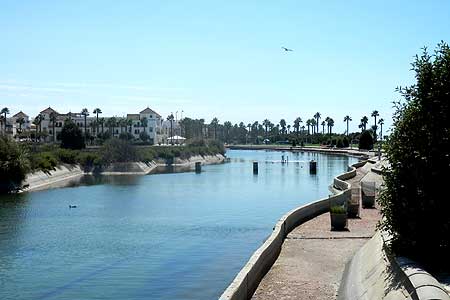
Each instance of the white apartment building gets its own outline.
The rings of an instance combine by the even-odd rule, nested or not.
[[[127,114],[127,120],[132,120],[131,128],[126,129],[133,135],[134,138],[139,138],[140,134],[144,132],[148,135],[152,144],[159,143],[161,142],[162,138],[160,135],[161,133],[162,117],[156,112],[148,107],[137,114]],[[118,130],[115,134],[119,134]]]
[[[117,137],[123,132],[128,132],[133,135],[134,138],[138,139],[143,131],[149,136],[149,140],[152,144],[162,142],[162,137],[160,136],[162,121],[161,116],[156,112],[148,107],[137,114],[127,114],[126,120],[131,120],[131,125],[123,126],[117,125],[111,128],[114,136]],[[53,141],[53,123],[50,116],[53,112],[56,116],[55,128],[55,138],[60,133],[64,124],[65,120],[70,119],[85,133],[85,116],[80,113],[70,113],[63,114],[59,113],[52,108],[49,107],[39,113],[42,119],[39,130],[48,134],[47,141]],[[96,126],[94,122],[96,121],[96,116],[91,115],[86,117],[86,131],[88,134],[95,135]],[[102,118],[105,122],[103,126],[103,131],[108,131],[107,121],[111,118],[105,117],[107,118]],[[100,124],[99,127],[99,131],[101,132]],[[120,119],[117,116],[116,119]]]
[[[12,136],[15,136],[20,133],[23,132],[29,131],[31,127],[31,122],[28,115],[27,115],[21,111],[20,111],[7,120],[7,123],[9,123],[9,126],[12,131],[11,132]]]

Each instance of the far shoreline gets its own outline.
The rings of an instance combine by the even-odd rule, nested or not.
[[[154,161],[148,163],[140,162],[114,163],[107,167],[104,171],[100,172],[85,171],[78,165],[72,165],[64,164],[57,166],[54,170],[47,173],[40,171],[28,174],[24,182],[24,188],[19,191],[19,193],[27,192],[40,191],[48,189],[65,187],[70,185],[74,180],[78,180],[84,176],[140,176],[162,174],[166,172],[158,170],[158,168],[176,167],[175,168],[190,168],[194,167],[196,162],[201,162],[202,165],[222,164],[226,162],[226,156],[221,154],[215,154],[217,155],[193,156],[188,159],[176,159],[173,163],[163,162],[162,160]]]
[[[300,147],[302,146],[279,145],[257,145],[254,144],[250,145],[225,145],[226,150],[266,150],[279,151],[302,152],[313,152],[329,154],[349,155],[365,159],[367,159],[376,155],[376,154],[372,149],[371,151],[355,149],[347,148],[325,148],[313,146],[308,146]]]

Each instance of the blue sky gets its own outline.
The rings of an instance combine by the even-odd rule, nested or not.
[[[172,112],[184,110],[184,116],[210,119],[216,115],[220,121],[247,122],[268,118],[276,124],[283,117],[290,123],[299,115],[304,121],[318,111],[335,119],[337,132],[345,129],[343,119],[346,114],[352,116],[351,130],[357,130],[360,118],[377,108],[387,124],[391,123],[392,101],[399,98],[394,91],[396,86],[412,84],[414,77],[409,65],[422,46],[433,48],[441,40],[450,41],[450,1],[314,1],[0,1],[0,107],[8,106],[13,113],[22,110],[32,116],[49,105],[62,112],[100,107],[106,116],[136,112],[148,106],[166,116]],[[282,52],[281,46],[292,48],[293,52]]]

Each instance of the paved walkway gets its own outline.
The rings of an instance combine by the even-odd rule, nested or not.
[[[346,263],[353,257],[354,253],[374,235],[376,224],[380,218],[379,209],[361,209],[360,219],[349,219],[348,225],[349,231],[330,231],[330,213],[323,214],[299,226],[288,235],[284,243],[280,256],[261,282],[252,299],[336,299],[337,294]],[[357,176],[347,181],[354,185],[359,185],[361,181],[375,181],[378,187],[382,182],[381,176],[369,171],[372,164],[367,164],[357,170]]]

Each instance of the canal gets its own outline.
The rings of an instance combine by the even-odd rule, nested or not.
[[[84,177],[77,183],[67,187],[0,197],[0,299],[109,299],[217,299],[253,253],[270,234],[275,223],[286,212],[300,205],[328,195],[328,188],[334,176],[346,171],[348,165],[358,161],[352,157],[311,153],[285,153],[270,151],[249,151],[231,150],[227,152],[230,162],[226,164],[203,166],[201,175],[190,172],[157,174],[145,176]],[[309,175],[308,162],[311,158],[318,161],[317,175]],[[259,161],[259,174],[255,177],[252,172],[253,160]],[[281,155],[289,156],[289,164],[280,164]],[[78,207],[69,210],[69,205]]]

